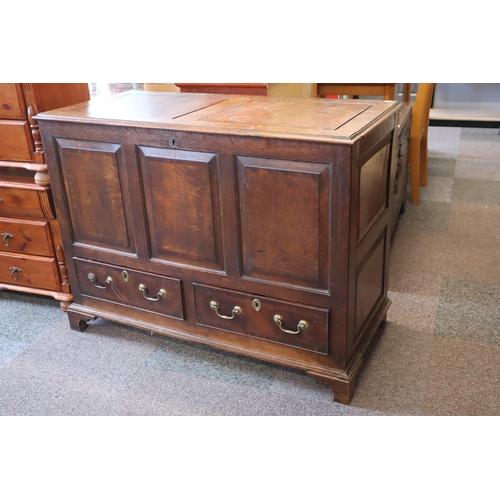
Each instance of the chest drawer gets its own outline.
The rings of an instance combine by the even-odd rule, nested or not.
[[[32,161],[33,144],[29,125],[27,121],[8,120],[0,120],[0,160],[7,161]]]
[[[0,119],[21,119],[25,118],[25,106],[22,91],[20,84],[10,83],[0,83]]]
[[[181,280],[147,273],[142,273],[132,270],[79,259],[74,259],[75,268],[80,291],[83,295],[133,307],[162,315],[179,319],[184,319],[184,315],[181,286]]]
[[[33,189],[5,186],[0,185],[0,217],[5,216],[14,216],[38,218],[44,218],[44,214],[42,210],[39,195],[37,189]]]
[[[43,256],[53,256],[54,252],[49,223],[45,221],[11,219],[5,218],[0,218],[0,249],[4,251],[38,255]]]
[[[194,284],[197,323],[202,325],[237,333],[324,354],[328,352],[328,327],[329,311],[325,309],[227,290],[200,284]]]
[[[15,254],[0,252],[0,283],[5,283],[15,285],[52,290],[60,290],[60,283],[57,264],[54,258],[50,258],[35,256],[26,256]]]

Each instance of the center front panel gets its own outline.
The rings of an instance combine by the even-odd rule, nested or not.
[[[137,154],[144,187],[144,194],[149,231],[151,259],[190,265],[197,267],[219,270],[223,269],[222,237],[219,192],[217,177],[217,155],[210,153],[185,151],[162,148],[137,146]]]

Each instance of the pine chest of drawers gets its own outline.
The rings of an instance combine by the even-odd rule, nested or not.
[[[395,169],[399,104],[392,101],[345,101],[131,91],[106,99],[38,115],[66,256],[74,300],[68,310],[71,328],[83,330],[87,321],[98,316],[137,327],[299,369],[332,386],[335,400],[349,404],[362,360],[388,310],[387,277]]]
[[[60,301],[63,309],[67,308],[72,299],[58,224],[53,207],[49,178],[38,127],[34,117],[38,112],[89,100],[88,84],[62,84],[0,83],[0,290],[5,289],[51,296]]]

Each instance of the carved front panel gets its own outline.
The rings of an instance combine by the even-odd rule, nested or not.
[[[137,147],[143,181],[151,252],[151,259],[170,261],[215,269],[223,269],[221,222],[217,176],[217,156],[211,153],[194,152],[148,147]]]
[[[329,165],[258,158],[237,157],[240,209],[243,270],[245,276],[270,281],[282,282],[320,289],[328,289],[328,266],[330,233],[329,224],[330,212]]]
[[[134,253],[135,249],[128,199],[128,190],[122,148],[120,144],[105,143],[64,139],[56,139],[59,157],[72,230],[74,243],[130,253]]]

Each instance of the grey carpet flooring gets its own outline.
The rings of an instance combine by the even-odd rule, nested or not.
[[[53,299],[7,291],[0,292],[0,415],[141,415],[356,416],[412,415],[500,415],[500,223],[500,137],[496,129],[477,129],[429,127],[429,186],[422,189],[420,207],[409,203],[396,228],[391,255],[389,293],[393,303],[388,314],[388,321],[359,378],[355,395],[350,406],[332,402],[329,388],[297,371],[159,336],[99,319],[81,333],[70,330],[66,315]]]
[[[196,416],[204,415],[223,416],[291,415],[296,416],[319,415],[378,415],[377,411],[332,403],[330,389],[299,372],[205,347],[159,336],[101,319],[92,322],[83,333],[70,331],[66,315],[52,299],[2,291],[0,298],[3,324],[11,326],[2,329],[0,348],[3,353],[0,371],[0,415],[77,415],[96,416],[119,415]]]

